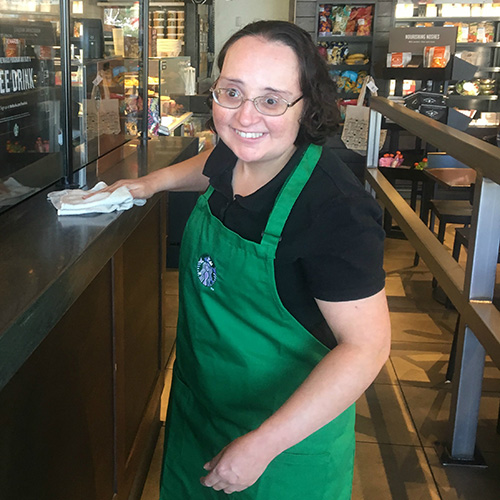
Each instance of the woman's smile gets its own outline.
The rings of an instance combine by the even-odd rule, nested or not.
[[[247,132],[234,128],[233,127],[233,131],[239,136],[245,139],[258,139],[266,135],[262,132]]]

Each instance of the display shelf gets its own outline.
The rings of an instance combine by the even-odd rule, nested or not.
[[[169,115],[165,116],[161,118],[161,123],[158,132],[162,135],[173,135],[174,131],[178,128],[182,126],[193,114],[192,112],[187,112],[177,117]]]
[[[370,62],[363,64],[346,64],[341,57],[330,57],[328,67],[330,72],[339,89],[339,98],[344,99],[357,99],[360,93],[344,92],[343,87],[351,88],[352,85],[359,88],[365,73],[373,75],[374,38],[373,33],[377,7],[376,2],[372,1],[365,2],[361,1],[350,2],[346,1],[325,1],[317,0],[316,5],[316,19],[315,38],[317,44],[341,42],[347,44],[347,56],[350,54],[363,53]],[[331,13],[329,17],[324,7],[331,6],[332,10],[339,7],[343,10],[348,11],[348,19],[345,26],[337,26],[338,18]],[[333,31],[338,31],[346,30],[349,35],[337,34],[330,34],[326,35],[321,30],[330,23]],[[367,15],[371,15],[370,25],[365,24]],[[371,8],[371,13],[366,9]],[[338,61],[339,65],[332,62]],[[332,51],[336,49],[333,46]]]
[[[462,59],[454,56],[445,68],[427,68],[423,67],[411,68],[407,67],[399,68],[384,68],[383,73],[385,78],[400,80],[418,80],[422,81],[426,80],[439,81],[441,82],[453,80],[467,80],[473,78],[479,67],[473,65]]]
[[[388,79],[403,80],[417,80],[422,81],[426,80],[439,81],[446,81],[451,79],[452,69],[450,64],[445,68],[424,68],[420,67],[416,68],[410,68],[406,67],[402,68],[384,68],[383,71],[384,78]]]
[[[500,68],[499,66],[496,66],[492,67],[479,67],[476,73],[482,72],[481,73],[487,72],[488,73],[498,73],[500,72]]]
[[[109,1],[103,1],[97,2],[97,7],[112,7],[116,6],[121,7],[131,7],[134,3],[129,1],[124,0],[118,1],[111,0]],[[186,3],[182,2],[160,2],[150,1],[150,6],[157,7],[184,7]]]
[[[500,21],[500,17],[496,17],[492,18],[488,17],[437,17],[413,16],[415,17],[399,18],[395,18],[395,23],[406,22],[472,22],[495,21]]]
[[[448,101],[450,105],[453,105],[453,102],[459,103],[464,102],[468,102],[473,100],[486,101],[497,101],[499,97],[498,95],[479,95],[475,96],[471,95],[467,95],[449,94],[448,97]]]
[[[449,23],[460,23],[465,26],[477,23],[481,24],[489,23],[494,25],[493,37],[487,42],[470,42],[464,41],[456,42],[455,52],[469,51],[475,55],[465,59],[474,61],[476,70],[471,74],[473,66],[470,66],[471,71],[451,71],[447,68],[434,70],[430,68],[421,69],[405,68],[388,68],[384,70],[384,76],[391,79],[402,78],[410,80],[421,81],[423,87],[425,82],[429,80],[433,82],[432,88],[433,92],[442,92],[447,93],[449,83],[462,80],[469,81],[474,81],[482,79],[492,79],[497,81],[496,87],[500,89],[500,52],[496,49],[500,49],[500,16],[495,12],[493,16],[483,15],[479,12],[472,12],[476,15],[463,16],[457,15],[458,11],[451,11],[446,13],[451,15],[438,15],[426,16],[415,7],[413,16],[393,17],[393,26],[402,29],[403,23],[411,27],[418,23],[433,23],[437,28]],[[497,95],[481,95],[475,96],[452,94],[448,94],[448,107],[456,106],[465,109],[473,109],[483,112],[495,112],[499,110],[500,102]],[[465,64],[453,62],[457,70]],[[406,12],[401,12],[404,16]]]
[[[478,42],[457,42],[456,46],[457,48],[462,47],[462,48],[479,47],[483,47],[496,48],[500,47],[500,42],[488,42],[484,43]]]
[[[24,11],[0,10],[0,15],[3,20],[11,19],[18,20],[22,19],[27,20],[32,20],[36,19],[38,21],[43,20],[47,20],[52,22],[55,20],[59,20],[60,16],[59,12],[55,13],[47,12],[34,12]]]
[[[373,36],[355,36],[333,35],[326,36],[318,36],[317,40],[318,42],[325,41],[344,41],[348,43],[358,42],[359,43],[371,43],[373,40]]]
[[[340,70],[345,71],[349,70],[358,71],[369,71],[370,69],[370,64],[352,64],[354,65],[348,64],[328,64],[329,69],[334,70]]]

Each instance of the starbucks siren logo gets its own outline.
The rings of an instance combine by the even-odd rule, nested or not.
[[[203,255],[198,261],[197,266],[197,274],[200,281],[203,285],[207,287],[211,287],[215,282],[217,278],[217,273],[215,265],[211,257],[207,255]]]

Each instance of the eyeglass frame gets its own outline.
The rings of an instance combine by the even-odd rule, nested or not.
[[[217,99],[216,95],[216,91],[227,90],[231,90],[231,88],[227,88],[223,87],[219,88],[215,88],[215,86],[211,86],[209,90],[211,92],[213,100],[220,106],[226,109],[238,109],[247,101],[251,101],[254,105],[255,109],[261,114],[265,116],[281,116],[285,114],[288,109],[292,107],[300,101],[304,96],[303,94],[298,98],[294,101],[290,103],[285,99],[279,96],[275,96],[286,104],[286,108],[282,113],[278,114],[271,114],[263,113],[258,107],[255,101],[268,95],[272,95],[273,94],[268,94],[251,98],[243,98],[243,95],[239,105],[235,107],[228,107],[221,104]]]

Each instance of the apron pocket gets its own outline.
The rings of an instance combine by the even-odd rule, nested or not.
[[[273,460],[257,483],[256,500],[285,498],[289,500],[343,500],[343,498],[332,495],[332,482],[335,476],[333,470],[331,457],[328,453],[308,454],[302,454],[283,452]]]

